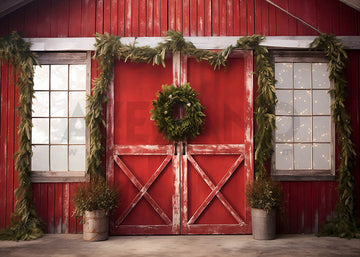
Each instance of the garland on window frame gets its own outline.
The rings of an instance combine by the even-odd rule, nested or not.
[[[0,233],[0,240],[29,240],[38,238],[43,235],[43,223],[36,212],[33,201],[33,193],[30,175],[30,164],[32,153],[31,145],[32,115],[31,106],[34,93],[33,88],[33,78],[34,70],[33,66],[38,64],[36,57],[30,50],[30,44],[24,41],[17,32],[14,32],[0,39],[0,57],[2,61],[8,60],[13,69],[13,74],[18,74],[16,84],[19,88],[19,106],[17,110],[20,123],[18,128],[19,142],[19,148],[16,154],[15,168],[18,172],[19,187],[15,191],[15,196],[17,200],[15,206],[15,213],[12,214],[11,224],[5,230]]]
[[[338,134],[337,141],[340,147],[340,163],[336,172],[337,184],[338,202],[336,208],[336,216],[332,221],[325,224],[320,232],[320,235],[326,235],[350,238],[356,237],[360,237],[360,227],[356,225],[355,208],[355,184],[352,169],[354,165],[356,155],[351,137],[352,130],[350,122],[350,117],[346,111],[345,104],[347,93],[347,83],[344,72],[347,60],[347,55],[341,42],[333,35],[322,34],[313,41],[310,46],[311,49],[324,51],[329,61],[328,63],[329,79],[334,82],[334,87],[329,92],[334,101],[331,107],[332,113],[332,118],[336,127],[336,133]]]

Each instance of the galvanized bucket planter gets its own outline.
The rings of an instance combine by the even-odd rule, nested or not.
[[[88,241],[100,241],[107,240],[108,238],[109,222],[109,218],[108,217],[103,210],[96,210],[94,211],[85,211],[84,217],[83,232],[83,240]]]
[[[275,238],[276,230],[276,209],[271,210],[268,214],[265,210],[261,209],[252,208],[251,210],[253,235],[254,239],[261,240],[270,240]]]

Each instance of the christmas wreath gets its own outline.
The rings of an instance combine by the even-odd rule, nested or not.
[[[173,85],[162,85],[162,91],[158,91],[157,99],[152,101],[153,109],[150,110],[152,120],[155,120],[155,124],[158,128],[159,132],[163,133],[165,139],[176,142],[183,141],[189,138],[194,138],[200,134],[204,120],[205,115],[203,112],[204,108],[200,103],[200,101],[196,98],[198,94],[195,90],[190,87],[189,83],[177,87]],[[185,114],[183,118],[177,119],[174,116],[174,111],[182,107],[185,109]]]

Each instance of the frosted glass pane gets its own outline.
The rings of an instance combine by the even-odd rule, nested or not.
[[[318,115],[329,115],[330,113],[330,97],[327,91],[328,90],[314,90],[313,93],[313,114]]]
[[[295,157],[294,163],[295,169],[311,169],[311,158],[312,154],[311,151],[312,149],[311,144],[295,144],[294,147],[294,159]]]
[[[314,125],[313,132],[313,141],[316,142],[330,142],[330,116],[326,116],[324,117],[313,117],[313,127]]]
[[[51,146],[50,151],[50,161],[51,165],[50,170],[53,171],[67,171],[68,155],[67,150],[67,146],[61,146],[55,145],[57,146]]]
[[[41,67],[39,66],[34,66],[34,90],[49,90],[49,66],[47,65],[42,65]]]
[[[312,74],[313,88],[329,88],[330,86],[329,77],[328,79],[329,74],[327,70],[327,64],[325,63],[313,63],[312,66]]]
[[[52,65],[51,68],[51,90],[67,90],[68,88],[68,65]]]
[[[36,146],[32,146],[33,155],[31,161],[31,170],[34,171],[49,171],[49,146],[45,146],[37,145]]]
[[[312,121],[311,117],[294,117],[294,141],[297,142],[311,142],[312,138],[312,126],[311,121]]]
[[[311,64],[309,63],[295,63],[294,66],[294,88],[311,88],[311,69],[310,71]]]
[[[328,170],[331,168],[330,165],[330,144],[314,144],[313,149],[313,156],[314,160],[313,161],[314,169],[323,169]]]
[[[50,135],[51,140],[51,144],[67,144],[68,140],[68,122],[66,118],[55,118],[51,119],[51,137]]]
[[[72,118],[70,119],[69,120],[69,131],[70,135],[69,142],[71,144],[85,144],[85,122],[84,118]]]
[[[294,114],[297,115],[310,115],[311,113],[311,91],[307,90],[294,90]]]
[[[69,107],[70,117],[83,117],[85,116],[86,98],[86,93],[84,92],[70,92],[69,95]]]
[[[51,92],[51,116],[54,117],[67,117],[68,111],[68,105],[67,92]]]
[[[276,128],[275,134],[276,142],[289,142],[293,141],[293,126],[292,117],[277,116],[276,119],[276,124],[277,130]]]
[[[32,133],[32,144],[48,144],[49,142],[49,119],[45,118],[33,118],[32,120],[33,124]]]
[[[35,117],[49,117],[49,93],[47,92],[40,92],[38,91],[34,93],[35,98],[33,99],[32,108],[33,112],[32,116]]]
[[[85,145],[81,146],[69,146],[69,170],[72,171],[85,171],[86,153],[85,149]]]
[[[86,90],[86,65],[70,65],[70,86],[69,84],[70,90]]]
[[[293,158],[293,154],[292,145],[290,144],[276,144],[276,169],[279,170],[291,170],[292,168]]]
[[[275,79],[277,80],[276,87],[277,88],[293,88],[293,75],[292,70],[293,64],[291,63],[275,63]]]
[[[276,93],[278,102],[277,102],[275,111],[276,115],[291,115],[293,112],[293,101],[292,90],[277,90]]]

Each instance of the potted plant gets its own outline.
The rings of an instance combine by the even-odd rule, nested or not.
[[[73,201],[75,208],[73,215],[80,217],[82,217],[81,221],[83,224],[83,239],[86,241],[100,241],[108,239],[109,219],[109,215],[117,206],[119,198],[119,195],[117,190],[110,188],[104,178],[97,178],[95,179],[91,179],[89,183],[85,183],[78,187],[73,197]]]
[[[251,207],[252,226],[254,239],[265,240],[275,239],[276,227],[276,210],[281,207],[282,199],[282,189],[279,183],[274,182],[269,178],[261,178],[263,179],[256,180],[251,183],[247,185],[246,192],[246,196],[247,200]]]

